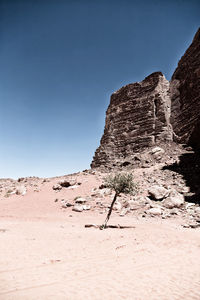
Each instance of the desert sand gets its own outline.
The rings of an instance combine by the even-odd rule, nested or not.
[[[98,187],[102,180],[98,176],[81,174],[78,179],[82,184],[74,189],[63,188],[59,191],[53,191],[52,186],[57,183],[58,178],[51,178],[44,182],[40,179],[32,179],[26,184],[27,192],[24,196],[14,194],[9,197],[4,197],[2,192],[0,204],[1,208],[0,215],[0,300],[23,300],[54,299],[58,300],[101,299],[109,300],[116,299],[142,300],[157,299],[167,300],[176,299],[200,299],[200,229],[184,228],[180,225],[184,222],[179,218],[163,219],[159,217],[143,218],[136,214],[120,217],[115,211],[111,217],[110,224],[131,225],[136,228],[130,229],[111,229],[101,230],[93,228],[85,228],[84,225],[89,223],[102,224],[105,218],[105,213],[96,209],[80,212],[73,211],[71,207],[63,209],[60,199],[73,199],[77,196],[86,196],[94,187]]]

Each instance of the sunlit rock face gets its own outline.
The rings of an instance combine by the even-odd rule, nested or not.
[[[170,85],[172,106],[171,109],[171,123],[173,127],[174,133],[174,137],[177,142],[189,144],[195,147],[200,147],[200,29],[198,29],[192,43],[178,63],[178,66],[173,75]]]
[[[106,113],[106,119],[104,133],[101,142],[100,147],[97,149],[91,165],[93,167],[98,167],[102,165],[107,166],[114,166],[125,158],[130,156],[139,149],[154,145],[161,141],[172,140],[172,133],[171,126],[169,122],[170,116],[169,82],[165,78],[161,72],[156,72],[145,78],[142,82],[130,84],[123,87],[112,95],[109,106]]]
[[[171,141],[189,145],[200,148],[200,28],[196,34],[192,43],[179,62],[170,82],[167,81],[161,72],[156,72],[150,75],[140,82],[133,83],[123,87],[116,92],[112,94],[109,106],[106,113],[106,119],[104,133],[101,139],[100,145],[96,151],[91,166],[93,168],[102,166],[112,168],[121,164],[126,160],[130,161],[136,152],[139,152],[148,147],[162,143],[167,143]]]

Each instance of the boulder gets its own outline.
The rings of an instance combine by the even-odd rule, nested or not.
[[[155,200],[161,200],[165,198],[169,195],[169,190],[168,190],[162,186],[160,186],[154,185],[156,186],[152,186],[148,191],[149,195]]]
[[[83,205],[79,205],[78,204],[74,205],[74,206],[72,210],[76,212],[82,212],[84,209]]]
[[[157,207],[153,207],[155,208],[151,208],[147,211],[147,215],[148,214],[155,216],[158,216],[162,214],[162,212],[161,208]]]
[[[130,208],[123,208],[120,213],[121,218],[122,217],[126,215],[130,210]]]
[[[66,188],[76,184],[76,181],[71,181],[63,179],[64,180],[59,181],[58,184],[62,187],[66,187]]]
[[[195,212],[200,215],[200,207],[195,207]]]
[[[169,197],[168,197],[162,201],[162,205],[167,208],[171,209],[172,208],[177,208],[181,207],[184,203],[184,196],[176,191],[177,190],[172,190],[170,193]]]
[[[166,151],[162,148],[157,146],[158,147],[154,147],[151,151],[151,152],[154,156],[155,153],[156,155],[159,154],[164,154],[165,152]]]
[[[122,209],[122,206],[120,202],[115,202],[114,207],[113,205],[113,210],[114,210],[118,211]]]
[[[75,203],[82,204],[84,204],[88,201],[84,198],[80,197],[78,198],[76,198]]]
[[[181,185],[178,185],[177,190],[179,193],[186,194],[190,192],[190,187]]]
[[[187,209],[189,209],[194,208],[195,204],[196,203],[187,203],[185,207]]]
[[[127,202],[126,200],[123,204],[123,207],[128,208],[131,210],[136,210],[140,208],[142,208],[140,207],[144,205],[144,204],[139,202],[135,200],[128,200]]]
[[[53,185],[52,189],[55,190],[61,190],[63,188],[58,184],[54,184],[56,185]]]
[[[16,189],[16,194],[19,195],[25,195],[27,191],[25,186],[21,185],[22,186],[18,186]]]
[[[99,190],[99,194],[103,196],[111,195],[112,193],[111,189],[107,188],[104,188]]]
[[[70,203],[66,201],[67,202],[62,201],[62,208],[72,207],[74,205]]]
[[[84,211],[85,210],[90,210],[91,208],[91,206],[89,205],[82,205]]]

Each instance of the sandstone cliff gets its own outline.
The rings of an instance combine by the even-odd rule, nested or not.
[[[161,72],[156,72],[145,78],[142,82],[130,84],[120,89],[111,96],[110,104],[106,114],[106,122],[103,136],[101,140],[101,145],[96,151],[94,159],[92,163],[92,167],[97,167],[102,165],[107,166],[114,165],[118,162],[121,161],[130,156],[139,149],[153,145],[162,140],[171,140],[172,136],[171,127],[169,122],[170,114],[169,82],[165,78]]]
[[[177,68],[174,73],[170,84],[171,94],[172,107],[171,112],[171,121],[175,135],[175,141],[182,143],[188,143],[194,146],[200,146],[200,28],[196,34],[194,38],[192,43],[183,56],[179,62]]]
[[[133,83],[123,87],[111,95],[110,104],[106,113],[106,119],[104,133],[101,139],[100,146],[96,151],[91,166],[93,168],[102,166],[111,168],[121,164],[128,158],[128,160],[137,152],[145,148],[162,143],[168,142],[173,140],[180,143],[189,143],[195,146],[200,144],[200,124],[199,120],[200,110],[200,30],[198,30],[191,45],[179,62],[178,66],[172,77],[171,83],[167,81],[161,72],[156,72],[148,76],[141,82]]]

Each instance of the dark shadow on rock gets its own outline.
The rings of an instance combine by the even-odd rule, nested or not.
[[[200,135],[199,137],[200,133],[199,135],[200,131],[200,120],[196,125],[189,139],[188,144],[194,148],[196,148],[200,149]],[[200,153],[200,150],[199,151]]]
[[[191,151],[181,155],[179,158],[179,162],[168,166],[163,167],[163,170],[169,170],[178,173],[182,176],[185,181],[186,187],[187,185],[190,189],[190,193],[185,193],[185,200],[189,202],[199,203],[200,205],[200,151]]]

